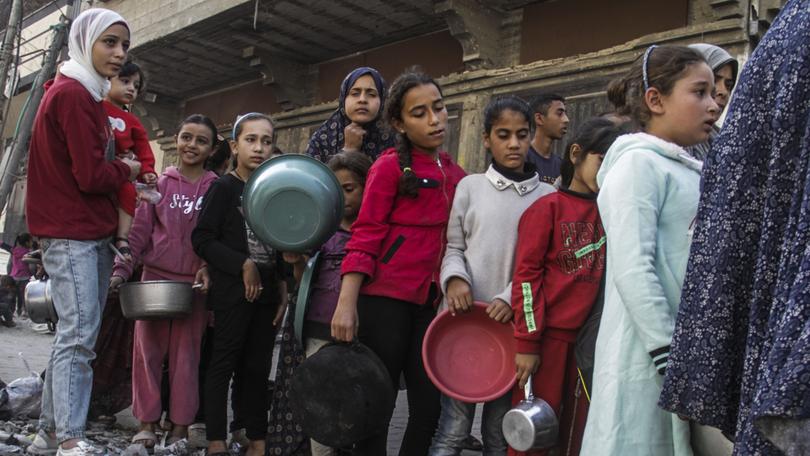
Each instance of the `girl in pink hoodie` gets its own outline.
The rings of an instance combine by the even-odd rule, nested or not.
[[[210,185],[218,177],[215,173],[205,170],[204,165],[217,142],[216,126],[208,117],[195,114],[184,120],[176,137],[176,144],[180,162],[179,167],[169,167],[158,180],[157,189],[163,197],[160,202],[154,205],[142,202],[136,211],[129,239],[133,262],[127,262],[116,259],[110,286],[114,290],[131,276],[134,266],[140,261],[144,266],[142,280],[174,280],[201,283],[203,292],[207,290],[209,278],[205,263],[194,253],[191,243],[191,232],[196,225],[202,199]],[[187,437],[188,426],[193,422],[198,406],[198,369],[202,336],[206,327],[208,316],[202,296],[197,294],[191,316],[181,319],[145,321],[140,320],[135,323],[132,376],[133,394],[133,414],[140,422],[140,432],[133,437],[133,443],[140,443],[149,448],[154,447],[157,438],[154,432],[162,412],[160,392],[164,359],[168,356],[170,386],[169,417],[174,426],[167,445]]]

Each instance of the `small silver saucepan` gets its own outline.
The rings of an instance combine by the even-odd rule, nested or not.
[[[518,451],[526,451],[551,448],[557,444],[559,423],[555,412],[547,402],[539,398],[534,397],[531,384],[532,380],[531,375],[524,388],[525,399],[505,414],[502,424],[502,430],[507,443],[514,449]]]
[[[59,320],[54,305],[51,292],[51,280],[33,280],[27,283],[24,294],[25,307],[30,319],[35,323],[45,323],[54,324]]]

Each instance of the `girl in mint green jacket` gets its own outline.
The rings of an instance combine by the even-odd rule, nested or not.
[[[691,230],[698,206],[701,162],[691,157],[683,148],[706,140],[719,110],[713,99],[714,79],[712,71],[700,55],[686,47],[652,46],[635,62],[627,75],[610,84],[611,100],[625,100],[624,108],[639,125],[642,132],[619,137],[607,153],[597,177],[600,188],[598,204],[607,237],[606,295],[595,355],[594,386],[581,455],[642,455],[671,456],[692,455],[688,422],[657,408],[691,242]]]

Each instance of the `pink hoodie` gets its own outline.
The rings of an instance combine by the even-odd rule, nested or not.
[[[202,205],[202,199],[211,184],[218,176],[210,171],[205,172],[196,182],[191,182],[181,175],[177,167],[168,167],[158,181],[157,189],[163,195],[161,201],[155,205],[142,202],[136,210],[132,227],[129,236],[129,242],[132,253],[133,263],[126,263],[116,258],[113,274],[129,280],[136,263],[143,262],[144,270],[170,280],[193,281],[196,273],[204,262],[194,253],[191,242],[191,233],[196,225],[198,214]]]

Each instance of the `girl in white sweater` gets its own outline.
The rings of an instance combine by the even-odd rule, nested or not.
[[[495,99],[489,103],[484,114],[484,144],[492,154],[493,162],[485,173],[470,175],[461,180],[457,188],[447,230],[448,242],[441,272],[441,282],[449,311],[454,314],[469,311],[474,301],[490,302],[487,312],[490,317],[506,325],[512,320],[511,299],[511,283],[518,222],[525,209],[540,197],[554,191],[553,187],[540,181],[535,168],[525,160],[531,139],[532,111],[527,102],[517,97],[509,96]],[[471,430],[476,404],[465,403],[443,395],[441,417],[429,454],[433,456],[456,455],[461,451],[463,442]],[[508,447],[501,431],[502,418],[511,406],[511,391],[503,396],[484,404],[482,430],[485,455],[505,455]]]

